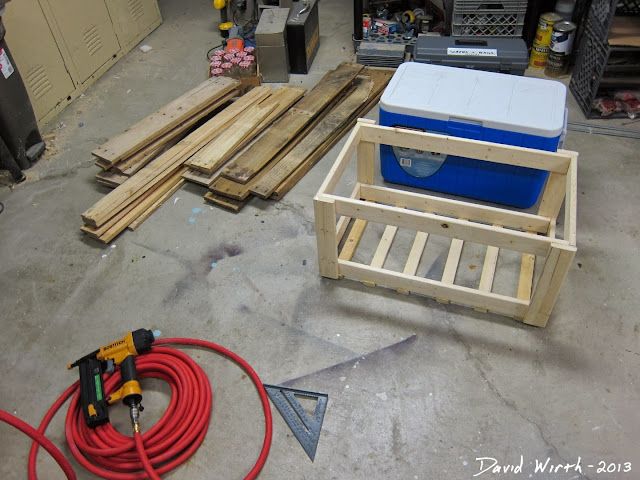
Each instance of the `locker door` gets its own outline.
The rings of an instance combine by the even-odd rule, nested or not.
[[[140,41],[154,26],[159,24],[161,20],[160,12],[157,4],[157,0],[108,0],[107,4],[114,26],[119,41],[122,47],[126,48]]]
[[[120,49],[107,8],[103,0],[40,0],[47,4],[62,41],[73,65],[74,79],[79,83],[83,83],[97,70],[116,54]]]
[[[6,10],[3,20],[7,30],[5,38],[25,84],[37,119],[41,119],[59,103],[66,100],[69,95],[74,91],[74,84],[65,66],[64,61],[38,1],[34,0],[20,0],[6,3]]]

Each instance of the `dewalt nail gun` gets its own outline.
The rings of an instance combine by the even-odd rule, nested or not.
[[[135,431],[139,428],[139,414],[143,409],[141,404],[142,393],[136,370],[135,357],[139,354],[149,351],[155,339],[154,333],[150,330],[144,329],[139,329],[129,333],[122,338],[87,355],[68,365],[69,369],[79,366],[81,407],[87,424],[91,429],[109,422],[108,406],[120,400],[129,407],[131,420]],[[122,383],[119,389],[109,396],[105,395],[103,380],[103,373],[113,373],[116,367],[120,368]]]

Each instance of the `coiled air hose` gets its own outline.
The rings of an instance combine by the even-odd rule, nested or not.
[[[135,433],[133,438],[120,433],[110,423],[91,429],[86,425],[79,403],[79,381],[68,387],[47,411],[37,430],[5,411],[0,410],[0,420],[15,427],[33,439],[28,461],[28,480],[37,480],[36,467],[36,457],[40,446],[44,447],[58,463],[69,480],[75,480],[76,476],[70,463],[53,443],[45,437],[46,429],[54,416],[68,399],[72,397],[65,421],[65,431],[67,443],[75,460],[93,474],[109,480],[159,479],[161,475],[174,469],[183,463],[195,453],[205,438],[209,426],[212,404],[212,392],[209,380],[200,366],[188,355],[180,350],[166,345],[193,346],[211,350],[233,361],[245,371],[254,383],[259,395],[265,419],[265,429],[262,449],[255,463],[244,479],[255,479],[265,464],[270,449],[272,436],[272,419],[268,397],[260,379],[252,367],[238,355],[219,345],[205,340],[185,338],[156,339],[152,350],[136,358],[136,366],[140,378],[154,378],[166,381],[171,389],[171,399],[166,411],[155,425],[143,433]],[[104,380],[104,384],[107,395],[114,391],[120,383],[120,372],[116,372]]]

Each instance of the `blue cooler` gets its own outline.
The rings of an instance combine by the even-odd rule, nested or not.
[[[410,62],[402,64],[393,76],[380,101],[380,124],[472,139],[556,152],[566,131],[566,88],[561,82],[481,71]],[[381,145],[381,171],[385,181],[416,187],[522,208],[529,208],[537,202],[547,177],[547,171],[488,162],[444,154]]]

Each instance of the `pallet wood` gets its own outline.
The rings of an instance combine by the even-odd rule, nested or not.
[[[222,195],[218,195],[213,192],[209,192],[205,193],[204,198],[208,202],[226,209],[237,213],[239,211],[244,207],[244,202],[231,199]]]
[[[142,215],[165,195],[169,191],[174,188],[176,184],[182,182],[181,175],[182,171],[178,170],[155,189],[151,191],[131,204],[107,223],[102,226],[97,228],[85,226],[81,228],[83,232],[105,244],[109,243],[114,239],[134,221]]]
[[[343,91],[349,87],[363,67],[362,65],[343,63],[323,77],[315,88],[310,91],[290,110],[268,129],[263,137],[231,162],[227,166],[222,172],[223,176],[240,183],[246,183],[252,178],[266,165],[320,112],[337,96]]]
[[[310,155],[290,174],[276,187],[270,198],[277,200],[283,198],[313,167],[317,162],[321,160],[356,123],[357,119],[363,115],[367,114],[378,102],[383,91],[394,73],[393,69],[366,67],[363,71],[363,76],[367,77],[373,81],[373,87],[367,102],[358,109],[354,111],[348,121],[326,138],[322,144]]]
[[[254,96],[249,92],[230,105],[170,149],[155,159],[123,184],[97,202],[82,215],[85,225],[96,227],[105,223],[120,210],[124,208],[154,186],[170,176],[183,165],[188,158],[218,135],[220,135],[235,117],[253,103]]]
[[[209,175],[194,169],[188,168],[183,174],[183,178],[188,181],[208,188],[211,184],[215,180],[216,176]]]
[[[251,194],[251,187],[257,182],[273,168],[277,165],[277,163],[289,153],[314,127],[330,112],[331,108],[340,103],[340,101],[348,95],[347,92],[333,100],[331,105],[321,112],[295,137],[268,163],[263,167],[261,171],[246,183],[237,182],[216,173],[210,185],[210,189],[214,194],[224,196],[237,201],[246,203]],[[260,142],[263,137],[259,137],[255,143]],[[243,151],[244,152],[252,148],[253,144]],[[268,129],[264,134],[268,134]]]
[[[157,200],[153,203],[139,216],[130,224],[128,225],[127,229],[134,231],[145,221],[161,206],[169,199],[173,196],[173,194],[179,190],[185,182],[184,179],[179,180]]]
[[[339,259],[346,260],[351,260],[360,242],[365,230],[368,223],[366,220],[356,219],[353,224],[348,236],[343,247],[340,252]]]
[[[215,77],[207,80],[196,87],[130,127],[124,132],[109,140],[92,152],[96,156],[108,162],[112,165],[118,161],[122,160],[135,153],[167,132],[217,101],[221,97],[238,89],[240,83],[235,80],[224,77]]]
[[[427,233],[418,231],[416,235],[403,270],[403,274],[413,276],[415,276],[417,271],[427,243],[429,235]],[[398,293],[407,294],[411,293],[405,289],[397,289]]]
[[[238,117],[230,129],[230,134],[215,140],[208,145],[191,158],[187,163],[191,167],[206,173],[211,174],[218,170],[228,160],[245,145],[255,138],[274,121],[283,114],[297,101],[304,95],[304,89],[287,87],[282,87],[272,93],[258,104],[249,109]],[[272,90],[267,87],[257,87],[264,88],[269,92]]]
[[[546,325],[576,251],[577,153],[564,151],[553,153],[522,148],[477,142],[477,150],[470,151],[474,141],[379,126],[366,122],[358,122],[314,199],[320,273],[327,278],[345,278],[364,283],[375,284],[403,292],[416,293],[437,299],[511,317],[527,324],[541,327]],[[493,162],[493,154],[503,163],[522,166],[539,159],[546,169],[561,176],[562,182],[554,180],[552,185],[564,185],[565,231],[563,239],[556,239],[554,226],[561,204],[557,199],[558,188],[547,188],[544,193],[550,197],[540,203],[547,206],[535,215],[369,185],[371,165],[358,168],[359,180],[350,198],[335,195],[334,190],[352,158],[362,152],[366,161],[374,162],[369,146],[358,148],[361,143],[377,143],[377,138],[385,144],[446,153],[468,151],[473,154],[467,156]],[[358,232],[352,228],[342,251],[338,253],[338,243],[349,218],[353,225],[373,222],[385,225],[385,233],[374,255],[376,262],[368,265],[355,262],[351,259],[356,252]],[[416,276],[418,265],[427,243],[427,235],[432,233],[452,238],[442,280],[434,280]],[[500,247],[524,253],[519,278],[520,292],[514,296],[492,293]],[[488,245],[478,288],[465,287],[455,284],[456,273],[464,242]],[[392,246],[392,235],[398,227],[414,229],[416,237],[403,272],[396,272],[384,267],[384,260]],[[545,257],[544,266],[532,293],[533,264],[537,255]],[[339,217],[339,228],[334,228]]]
[[[111,188],[115,188],[119,186],[126,181],[129,177],[126,176],[114,171],[109,170],[105,171],[98,172],[95,176],[97,182],[102,184]]]
[[[390,73],[387,80],[381,88],[378,94],[372,97],[370,101],[365,105],[345,124],[343,128],[336,132],[324,142],[322,146],[318,149],[308,158],[288,177],[280,184],[272,194],[272,198],[276,200],[283,198],[311,169],[319,161],[331,150],[350,129],[354,127],[359,117],[365,115],[377,104],[388,81],[391,77],[393,73]],[[373,67],[366,67],[367,73]],[[384,73],[387,68],[379,70]]]
[[[360,76],[356,78],[354,90],[339,104],[312,130],[281,160],[250,189],[252,193],[262,198],[266,199],[270,197],[278,186],[290,175],[335,131],[340,129],[349,118],[369,97],[373,88],[373,82],[366,77]]]

